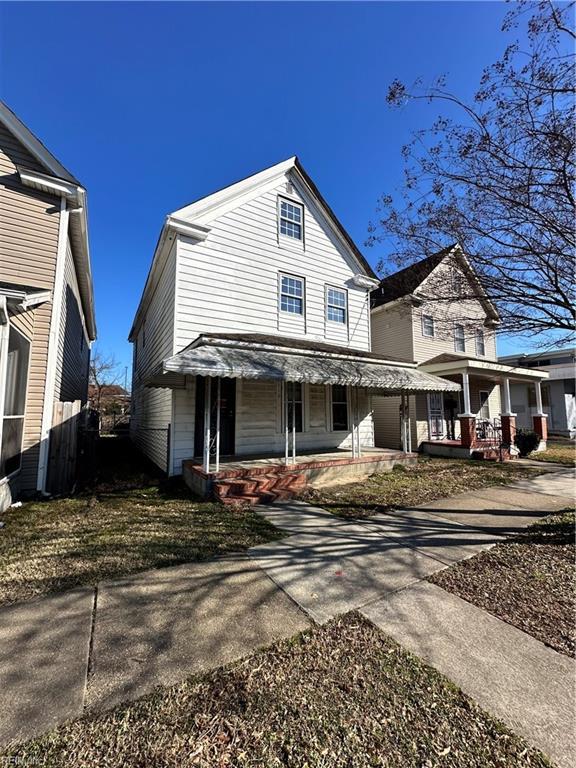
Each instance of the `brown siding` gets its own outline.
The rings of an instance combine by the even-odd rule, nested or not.
[[[20,183],[16,170],[16,164],[39,172],[44,170],[25,149],[0,125],[0,279],[7,282],[34,286],[53,290],[57,251],[60,210],[60,199],[25,187]],[[26,408],[25,428],[20,486],[24,492],[36,489],[39,443],[40,439],[49,333],[52,308],[52,303],[48,302],[34,309],[34,327]]]
[[[27,311],[18,313],[10,316],[10,323],[26,337],[30,341],[32,341],[34,332],[34,309],[30,309]]]
[[[64,274],[64,283],[58,342],[58,356],[56,369],[55,390],[55,401],[70,401],[81,400],[83,404],[87,400],[89,349],[88,342],[82,318],[81,300],[70,241],[67,244]]]

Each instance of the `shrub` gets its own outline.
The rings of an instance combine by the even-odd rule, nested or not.
[[[515,437],[515,443],[519,451],[521,457],[526,457],[537,448],[540,442],[540,437],[536,432],[528,430],[518,430]]]

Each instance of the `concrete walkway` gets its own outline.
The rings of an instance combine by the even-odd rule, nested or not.
[[[573,659],[556,652],[529,635],[433,584],[423,581],[363,608],[362,613],[384,632],[449,678],[482,707],[506,723],[511,729],[548,755],[559,768],[572,768],[576,763],[576,748],[574,734],[575,700],[574,692],[575,670]]]
[[[188,676],[238,659],[279,639],[290,637],[311,625],[309,619],[271,580],[244,555],[155,570],[100,583],[97,589],[87,588],[0,609],[0,744],[31,738],[88,710],[103,709],[150,692],[156,685],[176,683]]]
[[[0,609],[0,743],[30,738],[88,710],[99,710],[145,694],[158,684],[172,684],[191,674],[224,664],[309,627],[312,619],[321,623],[349,609],[361,609],[393,636],[403,628],[400,621],[395,629],[390,616],[401,615],[398,601],[405,596],[406,634],[415,636],[422,620],[413,606],[428,584],[422,580],[432,573],[488,547],[541,516],[573,504],[574,473],[564,471],[505,487],[465,494],[416,509],[400,510],[361,521],[340,520],[324,510],[296,502],[258,509],[289,536],[279,542],[254,548],[248,554],[147,572],[55,596]],[[489,617],[492,631],[500,634],[503,642],[496,661],[491,653],[492,638],[486,629],[473,664],[468,660],[470,637],[477,637],[474,622],[452,637],[453,657],[461,659],[461,668],[448,669],[446,673],[486,707],[562,762],[561,736],[539,741],[543,729],[554,735],[554,728],[532,728],[536,719],[547,724],[553,716],[564,724],[563,716],[548,698],[542,677],[556,681],[556,671],[573,662],[561,656],[556,666],[550,660],[559,656],[530,637],[527,651],[514,633],[523,634]],[[510,685],[511,694],[524,704],[519,708],[510,700],[510,717],[506,719],[506,689],[490,697],[491,683],[475,691],[472,681],[489,680],[506,654],[506,642],[521,650],[515,655],[510,649],[518,677],[531,681],[523,693]],[[426,613],[438,620],[436,633],[426,630],[417,637],[430,639],[430,648],[407,644],[443,671],[440,641],[445,626],[449,630],[451,596],[435,586],[429,594],[446,595],[446,604],[437,597],[429,598]],[[553,690],[567,702],[568,693],[558,685]],[[533,652],[534,642],[544,654]],[[503,666],[497,674],[508,674]],[[543,671],[539,678],[533,667]]]

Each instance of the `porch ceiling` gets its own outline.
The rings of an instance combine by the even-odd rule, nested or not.
[[[163,361],[146,383],[149,387],[182,387],[185,376],[199,376],[286,381],[319,384],[341,384],[368,388],[380,394],[394,394],[404,392],[431,391],[460,391],[460,385],[419,370],[412,363],[394,364],[369,352],[365,357],[362,352],[348,349],[344,352],[334,347],[335,352],[329,351],[329,345],[319,343],[317,348],[305,349],[287,346],[287,339],[282,339],[277,346],[272,342],[240,342],[201,336],[183,351]]]
[[[420,370],[438,376],[456,375],[464,373],[498,381],[506,378],[512,381],[532,382],[545,380],[549,377],[548,372],[515,366],[508,366],[500,363],[474,358],[459,358],[455,357],[451,359],[435,359],[420,365]]]

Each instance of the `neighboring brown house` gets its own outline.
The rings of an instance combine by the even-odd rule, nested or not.
[[[55,462],[54,445],[64,448],[59,420],[76,416],[87,397],[90,346],[96,335],[87,225],[86,193],[80,184],[13,113],[0,101],[0,416],[0,511],[18,496],[60,490],[51,486],[50,465]],[[66,460],[70,466],[74,457],[67,452]]]

